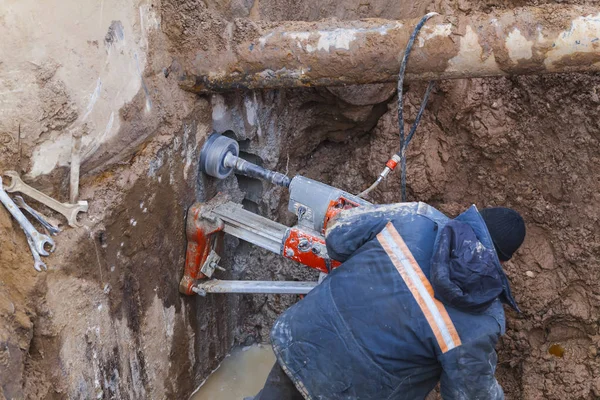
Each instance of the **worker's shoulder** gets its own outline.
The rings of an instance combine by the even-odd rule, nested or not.
[[[467,313],[451,307],[447,307],[448,312],[463,343],[475,340],[485,336],[502,336],[505,332],[505,315],[501,300],[497,299],[483,312],[478,314]]]
[[[427,217],[434,220],[447,219],[445,215],[433,207],[423,202],[406,202],[402,203],[396,203],[377,205],[370,205],[353,208],[341,211],[332,221],[331,228],[342,226],[347,223],[356,221],[364,218],[373,219],[389,219],[389,220],[401,218],[406,216],[419,215]]]

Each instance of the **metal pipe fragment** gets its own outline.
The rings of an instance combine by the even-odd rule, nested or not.
[[[181,76],[180,87],[193,92],[203,93],[236,89],[250,89],[361,84],[396,81],[401,57],[413,28],[418,20],[395,21],[375,19],[356,21],[288,22],[258,25],[236,22],[236,26],[244,26],[246,30],[238,35],[235,30],[224,39],[227,50],[217,55],[200,50],[183,63],[185,73]],[[467,16],[440,16],[432,18],[421,30],[407,66],[407,80],[453,79],[492,76],[570,72],[600,72],[600,8],[593,6],[575,6],[547,5],[539,7],[526,7],[486,14],[474,13]],[[246,34],[249,24],[257,28],[248,40],[235,41]]]

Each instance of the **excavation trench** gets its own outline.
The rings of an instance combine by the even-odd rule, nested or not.
[[[32,270],[26,242],[7,213],[0,209],[0,387],[5,397],[41,399],[76,398],[188,398],[234,348],[267,343],[274,319],[300,298],[294,295],[183,295],[178,291],[186,256],[185,218],[188,207],[222,192],[248,210],[291,227],[297,218],[288,211],[286,189],[237,174],[220,181],[198,173],[199,149],[212,131],[226,132],[240,144],[240,157],[289,176],[302,175],[356,194],[370,185],[399,145],[394,82],[358,86],[251,90],[199,95],[181,89],[181,78],[195,61],[217,63],[230,54],[232,44],[244,44],[257,36],[252,20],[272,24],[294,20],[303,26],[325,18],[356,20],[369,17],[413,21],[431,10],[456,18],[540,3],[531,1],[420,1],[405,4],[397,1],[294,1],[280,0],[205,2],[166,0],[159,4],[147,2],[85,3],[80,20],[89,14],[101,16],[82,35],[67,13],[24,13],[4,44],[18,60],[0,66],[2,105],[12,117],[0,120],[0,171],[17,169],[31,185],[63,201],[67,201],[71,133],[83,132],[80,198],[91,201],[85,228],[67,229],[57,237],[57,252],[47,261],[51,271],[39,275]],[[522,314],[507,310],[507,332],[498,345],[498,378],[509,399],[596,399],[600,397],[600,291],[599,182],[594,171],[600,170],[600,78],[596,74],[570,74],[464,79],[437,82],[420,127],[408,151],[408,200],[426,202],[453,217],[471,205],[515,207],[525,218],[528,232],[524,246],[505,267]],[[220,279],[259,280],[316,280],[316,272],[226,234]],[[16,37],[32,16],[52,34],[35,38],[52,49],[61,49],[67,36],[73,41],[53,58],[33,48],[23,52]],[[400,201],[400,174],[394,173],[371,194],[373,203],[392,203]],[[405,85],[406,129],[415,117],[426,85],[414,80]],[[24,1],[13,18],[0,18],[1,25],[18,21],[18,11],[37,8]],[[81,4],[59,2],[58,6],[78,11]],[[556,28],[565,22],[548,19]],[[97,101],[88,113],[89,99]]]
[[[506,267],[523,314],[507,311],[509,331],[500,343],[498,377],[510,398],[559,398],[593,398],[599,392],[594,379],[598,344],[594,338],[598,328],[594,315],[598,307],[594,269],[580,270],[596,257],[593,249],[577,251],[573,241],[583,233],[588,222],[576,229],[578,211],[564,205],[575,200],[564,188],[579,192],[582,188],[567,183],[570,171],[580,171],[575,150],[556,145],[567,143],[577,149],[586,129],[577,124],[577,133],[570,134],[542,119],[555,118],[547,108],[531,106],[542,101],[554,101],[552,97],[595,77],[563,75],[549,78],[487,79],[439,84],[420,130],[409,152],[408,183],[410,199],[429,202],[452,217],[473,203],[480,207],[502,205],[516,208],[527,217],[528,236],[524,247]],[[222,95],[212,95],[213,125],[219,131],[233,130],[242,144],[246,157],[268,168],[314,178],[353,193],[363,190],[379,172],[392,150],[398,145],[394,91],[391,86],[374,88],[367,86],[333,90],[321,89]],[[240,242],[234,253],[229,279],[282,280],[315,280],[314,272],[279,256]],[[222,190],[231,190],[248,209],[288,225],[295,223],[295,216],[287,211],[286,190],[240,176],[233,176],[222,182],[209,181]],[[242,316],[236,341],[245,344],[267,340],[271,320],[298,298],[287,295],[244,295],[251,312]],[[400,200],[399,175],[392,175],[373,195],[373,202],[390,203]],[[416,115],[424,84],[408,86],[408,124]],[[363,120],[347,122],[342,136],[330,123],[342,120],[345,112],[353,106]],[[584,278],[571,282],[567,276],[575,271]],[[562,153],[560,164],[547,157]],[[575,384],[571,389],[555,382],[568,382]],[[271,121],[277,121],[277,131],[270,131]],[[355,106],[350,103],[358,97],[363,105]],[[595,149],[587,149],[591,164]],[[591,144],[598,138],[591,132]],[[388,94],[382,101],[381,95],[386,89]],[[374,120],[375,127],[365,123]],[[517,108],[526,114],[515,113]]]

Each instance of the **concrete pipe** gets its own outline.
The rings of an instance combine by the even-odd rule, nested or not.
[[[199,93],[245,89],[347,85],[388,82],[397,80],[400,58],[417,20],[395,21],[376,19],[355,21],[285,22],[270,25],[236,21],[235,26],[244,26],[244,35],[251,38],[241,40],[232,25],[224,51],[216,57],[208,52],[198,51],[184,68],[180,83],[182,88]],[[406,80],[421,80],[567,72],[596,72],[600,70],[600,8],[592,6],[554,6],[526,7],[486,14],[476,13],[466,16],[437,16],[428,21],[417,38],[407,68]],[[252,26],[252,33],[248,35],[248,26]]]

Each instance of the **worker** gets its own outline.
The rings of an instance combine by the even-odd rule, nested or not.
[[[277,362],[255,400],[338,399],[423,399],[440,383],[442,399],[496,400],[504,398],[503,390],[495,378],[497,359],[495,345],[505,330],[504,302],[519,312],[501,264],[510,259],[523,242],[525,235],[525,224],[518,212],[507,208],[490,208],[479,211],[473,206],[453,220],[425,203],[401,203],[392,205],[360,207],[341,212],[329,223],[326,232],[326,245],[330,257],[343,263],[303,299],[290,308],[277,319],[271,332],[271,339]]]

